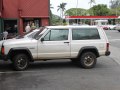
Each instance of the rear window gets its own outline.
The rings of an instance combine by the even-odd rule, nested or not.
[[[75,28],[73,29],[72,30],[72,39],[75,40],[87,40],[90,39],[88,40],[96,39],[100,39],[100,38],[97,28]]]

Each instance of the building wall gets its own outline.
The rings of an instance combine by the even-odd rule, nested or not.
[[[2,0],[0,0],[0,13],[2,10]],[[1,18],[1,13],[0,16]]]
[[[2,0],[0,0],[0,34],[2,31]]]
[[[2,19],[0,17],[0,34],[2,31],[2,26],[1,28],[2,22],[1,21]]]
[[[3,12],[4,18],[18,18],[19,16],[19,10],[21,10],[21,17],[42,17],[40,18],[45,17],[49,17],[49,6],[48,8],[49,4],[49,0],[3,0],[4,10]]]
[[[45,26],[49,25],[49,22],[47,18],[45,18],[41,19],[41,21],[42,22],[41,26]]]
[[[48,5],[49,7],[48,2],[50,0],[34,0],[34,3],[33,0],[21,0],[20,4],[21,2],[20,7],[20,9],[23,10],[22,15],[23,16],[29,16],[33,17],[31,16],[42,17],[48,17],[49,15],[49,9]]]
[[[18,18],[18,7],[19,9],[18,5],[18,1],[20,0],[3,0],[3,9],[4,7],[3,12],[3,17],[6,18]]]
[[[36,18],[40,20],[40,25],[46,26],[49,25],[49,11],[50,7],[49,9],[50,0],[3,0],[3,9],[4,7],[3,12],[3,17],[5,21],[6,19],[9,20],[16,19],[18,22],[18,26],[19,30],[18,32],[22,33],[24,30],[24,23],[25,19],[34,19]]]

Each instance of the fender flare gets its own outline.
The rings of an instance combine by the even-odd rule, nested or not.
[[[18,47],[14,48],[11,48],[9,51],[7,56],[10,57],[11,53],[14,51],[25,51],[29,54],[31,61],[34,61],[32,54],[28,48],[24,47]]]
[[[90,51],[95,50],[96,53],[95,53],[97,57],[99,57],[99,53],[97,48],[93,46],[86,46],[84,47],[83,47],[80,49],[77,57],[79,57],[82,53],[83,51],[88,50]]]

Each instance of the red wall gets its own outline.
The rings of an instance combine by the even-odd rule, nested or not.
[[[3,17],[6,18],[18,18],[18,0],[3,0],[3,9],[4,7],[3,12]]]
[[[37,16],[41,17],[45,16],[49,16],[48,13],[49,15],[48,11],[49,13],[48,1],[50,0],[21,0],[20,4],[21,3],[20,5],[22,6],[20,6],[22,10],[22,16]]]
[[[0,0],[0,18],[2,15],[2,0]]]
[[[4,8],[3,14],[4,18],[18,18],[19,16],[18,11],[20,8],[21,12],[21,17],[48,17],[49,15],[49,6],[48,8],[49,4],[49,0],[3,0],[3,4]]]
[[[49,22],[47,18],[43,18],[41,22],[42,22],[42,26],[48,26],[49,25],[48,21]]]

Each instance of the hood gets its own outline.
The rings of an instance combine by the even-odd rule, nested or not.
[[[2,41],[3,43],[4,41],[4,45],[14,45],[27,43],[31,42],[32,39],[28,38],[22,38],[20,39],[10,39]]]

